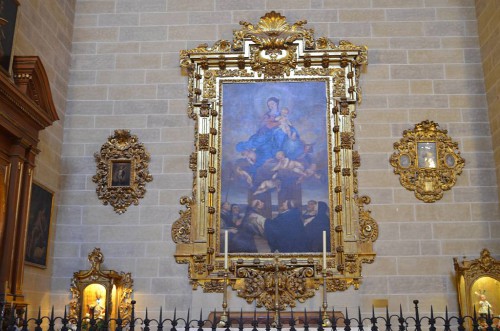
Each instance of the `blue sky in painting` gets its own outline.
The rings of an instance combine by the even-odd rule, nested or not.
[[[235,177],[232,169],[235,162],[243,156],[236,151],[236,144],[247,140],[260,129],[262,117],[267,111],[266,101],[271,97],[275,97],[280,100],[279,109],[288,108],[290,112],[288,117],[293,127],[298,131],[300,138],[304,143],[313,145],[313,158],[318,167],[317,173],[321,175],[321,179],[313,178],[307,178],[302,185],[302,203],[304,204],[311,199],[328,202],[328,146],[327,123],[328,112],[327,101],[327,89],[325,81],[314,81],[306,82],[291,81],[287,82],[269,82],[223,83],[222,92],[222,170],[221,175],[222,193],[221,199],[246,206],[248,194],[248,188],[242,180]]]

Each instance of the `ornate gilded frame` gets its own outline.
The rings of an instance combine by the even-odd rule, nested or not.
[[[144,197],[146,190],[145,186],[147,182],[152,181],[152,176],[149,172],[148,168],[150,156],[136,135],[131,135],[129,130],[115,130],[114,135],[109,137],[107,142],[101,146],[100,152],[94,154],[97,168],[96,175],[92,177],[93,182],[97,184],[96,190],[98,198],[102,200],[104,205],[110,204],[118,214],[124,213],[131,204],[138,205],[140,199]]]
[[[94,249],[88,256],[88,260],[92,267],[87,270],[81,270],[73,274],[70,290],[72,294],[72,299],[70,305],[69,319],[87,318],[104,319],[106,315],[108,319],[121,317],[121,319],[125,320],[130,318],[132,306],[131,301],[131,297],[133,290],[133,280],[130,272],[119,272],[112,270],[102,270],[101,265],[104,260],[104,256],[99,247]],[[92,316],[94,312],[89,312],[93,308],[86,292],[87,289],[91,289],[92,285],[103,289],[100,295],[105,298],[103,305],[103,316]]]
[[[354,130],[355,106],[362,96],[358,83],[361,67],[367,63],[367,48],[342,41],[337,45],[326,38],[314,39],[313,30],[305,27],[306,21],[289,24],[285,17],[275,12],[269,12],[255,25],[241,21],[242,29],[234,32],[233,43],[222,39],[210,47],[204,45],[180,52],[180,63],[188,78],[188,116],[195,121],[195,150],[190,157],[189,166],[193,173],[193,191],[191,197],[184,196],[179,201],[187,209],[180,211],[180,217],[172,226],[172,237],[176,245],[176,262],[189,264],[189,278],[194,290],[201,285],[204,292],[224,292],[225,275],[229,275],[228,284],[249,303],[255,301],[258,307],[264,306],[269,309],[283,309],[314,296],[325,274],[327,291],[343,291],[352,286],[357,289],[361,282],[362,263],[372,263],[374,259],[373,244],[378,235],[378,225],[364,206],[371,201],[367,196],[358,196],[357,170],[360,165],[359,153],[353,149],[355,138]],[[224,112],[222,91],[230,84],[267,84],[287,82],[307,82],[324,81],[327,101],[323,112],[326,122],[328,163],[327,180],[329,211],[329,235],[331,239],[323,264],[321,252],[285,253],[229,253],[227,272],[225,268],[221,222],[221,180],[223,136],[229,133],[222,125]],[[321,241],[321,235],[316,240]]]
[[[500,306],[500,261],[492,257],[490,251],[485,248],[483,248],[478,259],[466,259],[465,257],[461,260],[454,258],[455,280],[457,290],[458,302],[461,316],[475,316],[480,319],[487,318],[488,312],[488,307],[483,305],[481,301],[486,301],[491,305],[490,312],[491,317],[499,315],[498,310]],[[484,295],[486,300],[482,300],[481,295]]]
[[[460,175],[465,164],[465,160],[460,155],[457,143],[452,141],[447,134],[447,130],[440,129],[439,124],[426,120],[416,124],[413,130],[404,130],[403,137],[399,142],[394,143],[395,152],[391,156],[390,163],[394,168],[394,173],[400,175],[400,182],[403,187],[410,191],[414,191],[417,198],[428,203],[434,202],[441,199],[444,191],[449,190],[455,185],[458,175]]]

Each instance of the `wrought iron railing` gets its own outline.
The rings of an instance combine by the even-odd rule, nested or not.
[[[350,317],[348,309],[340,318],[334,311],[328,314],[332,326],[326,326],[322,323],[325,313],[321,311],[317,312],[312,316],[306,311],[300,314],[300,318],[294,317],[294,311],[286,312],[287,317],[283,317],[284,312],[264,312],[265,318],[257,318],[257,311],[253,312],[253,318],[243,317],[243,312],[233,313],[228,312],[226,321],[222,320],[222,313],[215,312],[211,314],[212,318],[204,320],[202,310],[197,318],[192,318],[188,309],[187,317],[178,317],[175,310],[172,318],[164,318],[161,308],[157,318],[150,318],[147,308],[143,317],[136,317],[135,304],[133,300],[130,319],[112,318],[96,319],[92,316],[85,318],[72,319],[68,317],[65,309],[63,317],[56,317],[53,307],[49,316],[42,316],[39,308],[37,317],[28,319],[26,311],[18,311],[8,304],[0,302],[0,330],[13,331],[148,331],[187,331],[191,330],[202,331],[210,330],[239,331],[275,330],[279,331],[283,329],[294,331],[298,329],[306,331],[329,331],[333,330],[350,331],[357,329],[359,331],[455,331],[500,331],[500,317],[493,316],[489,312],[486,316],[475,313],[471,316],[449,316],[447,308],[443,316],[435,316],[432,305],[429,316],[422,316],[419,311],[418,300],[414,300],[414,315],[404,316],[401,306],[398,314],[391,314],[387,308],[383,316],[376,316],[373,308],[370,316],[363,317],[358,307],[355,317]]]

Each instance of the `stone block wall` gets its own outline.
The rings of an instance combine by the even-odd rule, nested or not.
[[[499,168],[500,162],[500,60],[498,60],[498,55],[500,51],[500,38],[497,37],[500,30],[500,4],[498,1],[476,0],[476,12],[478,23],[478,32],[480,44],[481,54],[489,113],[489,117],[492,137],[494,156],[495,162],[497,166],[497,182],[500,178]]]
[[[375,244],[376,262],[363,268],[363,284],[359,290],[329,294],[329,303],[337,308],[361,306],[363,311],[369,312],[374,299],[388,299],[390,310],[411,311],[413,299],[419,299],[425,311],[433,304],[435,311],[457,311],[452,258],[458,256],[477,257],[484,246],[498,256],[500,252],[500,228],[496,177],[479,45],[474,0],[255,0],[141,0],[77,0],[62,154],[61,187],[55,242],[52,293],[53,302],[57,307],[68,302],[69,281],[74,271],[88,268],[87,255],[95,246],[104,252],[106,268],[132,273],[138,309],[184,311],[188,309],[220,310],[221,295],[192,291],[187,278],[187,265],[177,265],[173,258],[175,247],[170,236],[171,225],[178,217],[180,196],[191,194],[192,174],[188,167],[189,156],[193,149],[193,122],[187,116],[187,79],[179,69],[179,50],[222,39],[230,39],[240,20],[256,23],[267,11],[279,11],[292,23],[306,18],[317,38],[327,36],[335,42],[346,39],[369,47],[369,64],[362,74],[363,102],[358,108],[356,123],[356,147],[360,152],[362,164],[359,174],[359,191],[372,197],[371,214],[380,224],[380,237]],[[413,193],[402,188],[388,161],[403,131],[426,119],[438,122],[459,145],[467,164],[455,188],[436,203],[426,204],[416,199]],[[139,206],[131,206],[125,214],[119,216],[97,198],[92,177],[95,173],[94,154],[113,132],[118,128],[128,129],[140,139],[151,154],[150,170],[154,178]],[[254,309],[231,293],[231,307]],[[322,300],[319,294],[303,306],[317,310]]]
[[[51,126],[40,132],[38,148],[41,152],[37,155],[33,180],[55,193],[55,202],[49,239],[47,270],[25,265],[24,288],[25,299],[34,307],[41,305],[48,308],[50,301],[50,297],[47,293],[51,287],[53,245],[59,193],[63,131],[63,125],[65,114],[69,77],[69,69],[71,61],[71,46],[75,1],[43,1],[19,0],[16,30],[12,54],[22,56],[30,56],[35,55],[40,57],[48,77],[53,100],[60,120],[56,122]]]

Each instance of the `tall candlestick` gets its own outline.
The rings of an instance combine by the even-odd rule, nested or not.
[[[228,268],[228,232],[229,231],[225,230],[225,237],[224,254],[224,269],[227,270]]]
[[[322,272],[323,280],[323,307],[322,322],[322,326],[326,327],[330,327],[332,324],[329,318],[327,311],[328,304],[327,303],[326,279],[327,275],[327,269],[326,254],[327,250],[326,231],[322,231],[323,237],[323,268]]]
[[[327,264],[326,261],[326,231],[323,231],[323,267],[326,271]]]

